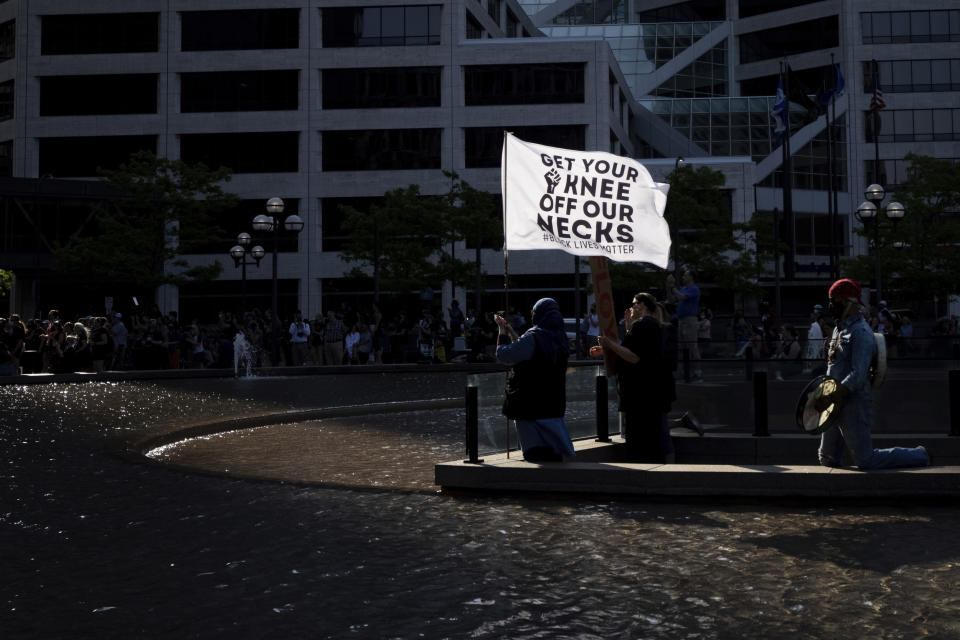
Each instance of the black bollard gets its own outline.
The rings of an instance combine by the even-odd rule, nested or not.
[[[689,348],[684,346],[682,355],[683,367],[683,373],[684,381],[687,383],[691,382],[690,357]]]
[[[754,362],[753,361],[753,349],[752,345],[748,345],[745,350],[745,370],[746,380],[750,381],[753,377]]]
[[[753,373],[754,416],[754,437],[769,437],[768,424],[767,375],[765,371],[758,371]]]
[[[597,442],[610,442],[608,430],[608,378],[604,375],[596,375],[596,418]]]
[[[950,414],[950,431],[949,435],[955,437],[960,435],[960,370],[950,370],[948,373],[948,386]]]
[[[484,461],[478,458],[478,388],[475,386],[466,386],[466,451],[468,459],[463,462],[474,464],[481,463]]]

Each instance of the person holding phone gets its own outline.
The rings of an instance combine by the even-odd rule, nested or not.
[[[543,298],[534,305],[531,313],[533,326],[520,337],[507,318],[498,313],[493,317],[499,329],[496,354],[498,362],[512,366],[507,378],[503,413],[506,417],[515,421],[524,459],[533,462],[561,462],[564,456],[574,456],[575,452],[564,419],[566,405],[565,382],[569,347],[558,302],[551,298]]]

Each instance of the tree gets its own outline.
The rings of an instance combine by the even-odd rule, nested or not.
[[[361,211],[349,206],[342,207],[345,217],[343,226],[348,236],[347,244],[341,254],[342,261],[357,264],[348,274],[353,277],[372,277],[374,302],[379,304],[381,292],[385,289],[400,293],[408,293],[445,280],[461,278],[468,272],[468,264],[457,260],[445,252],[444,247],[459,237],[451,227],[449,209],[446,198],[438,196],[422,196],[418,184],[386,192],[382,202],[370,206],[369,211]]]
[[[217,234],[211,215],[236,205],[238,197],[223,190],[221,184],[229,181],[232,173],[227,169],[210,170],[201,164],[190,165],[182,161],[159,158],[148,152],[136,152],[125,164],[114,170],[101,172],[105,182],[116,188],[118,196],[88,221],[66,244],[55,249],[59,270],[66,278],[86,282],[105,282],[121,285],[147,287],[215,279],[222,271],[219,262],[190,268],[180,255],[194,244],[208,241]]]
[[[6,297],[12,287],[15,278],[14,276],[14,272],[9,270],[0,269],[0,298]]]
[[[445,175],[452,180],[450,192],[446,195],[449,219],[455,240],[462,240],[473,245],[474,251],[473,275],[475,280],[475,310],[478,314],[482,309],[483,277],[481,254],[483,248],[492,248],[503,244],[503,232],[502,209],[500,198],[495,194],[476,189],[460,178],[459,174],[444,171]]]
[[[734,224],[722,190],[725,180],[722,173],[704,166],[694,167],[683,165],[671,172],[667,178],[670,185],[665,214],[675,245],[672,249],[681,269],[692,268],[699,283],[706,283],[741,294],[756,293],[759,289],[756,283],[762,269],[755,248],[755,239],[758,223]],[[618,290],[628,286],[630,294],[643,290],[662,291],[666,273],[652,266],[634,263],[611,263],[611,278]]]
[[[960,182],[960,165],[943,160],[911,153],[904,157],[909,164],[906,183],[888,199],[903,204],[906,214],[897,224],[887,219],[881,205],[878,218],[879,230],[858,228],[858,233],[873,242],[875,230],[879,235],[879,257],[874,250],[867,254],[845,262],[846,272],[852,277],[868,282],[874,281],[875,260],[879,259],[884,290],[891,290],[901,303],[916,308],[936,297],[944,301],[957,292],[957,283],[960,279],[960,192],[957,187]]]

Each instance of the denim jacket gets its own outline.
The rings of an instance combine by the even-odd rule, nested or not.
[[[838,324],[833,332],[830,343],[830,354],[827,375],[835,378],[853,394],[869,394],[871,386],[868,373],[876,349],[876,345],[872,330],[861,314],[857,313]]]

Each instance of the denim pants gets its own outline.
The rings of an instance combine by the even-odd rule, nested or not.
[[[844,402],[838,424],[822,434],[819,455],[820,464],[826,466],[840,466],[845,450],[852,464],[862,470],[873,469],[926,466],[929,462],[929,457],[924,447],[873,449],[871,431],[874,420],[874,410],[872,394],[869,389],[849,395]]]

